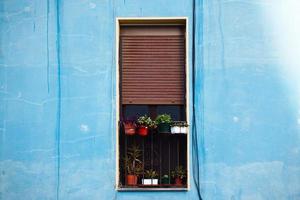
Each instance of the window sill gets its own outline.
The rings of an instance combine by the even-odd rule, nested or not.
[[[157,185],[150,185],[148,186],[142,185],[140,186],[136,186],[128,187],[130,186],[123,187],[119,187],[118,186],[117,191],[124,192],[129,191],[146,191],[144,192],[151,191],[184,191],[188,191],[188,189],[186,185],[182,186],[183,187],[173,186],[167,186],[165,187]]]

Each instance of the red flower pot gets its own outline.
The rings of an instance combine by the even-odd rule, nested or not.
[[[137,184],[137,176],[135,175],[127,175],[126,178],[126,184],[132,186],[138,185]]]
[[[182,186],[183,185],[182,180],[181,178],[176,178],[175,181],[175,185],[180,186]]]
[[[148,134],[148,127],[144,126],[139,126],[138,129],[138,134],[142,136],[147,136]]]
[[[124,122],[123,124],[124,128],[124,131],[126,135],[134,135],[136,132],[136,127],[134,123],[130,122],[128,123]]]
[[[135,132],[135,128],[125,128],[125,134],[128,135],[134,135],[136,131]]]

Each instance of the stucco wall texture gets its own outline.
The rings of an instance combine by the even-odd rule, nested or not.
[[[186,16],[189,21],[190,62],[192,54],[192,32],[193,2],[189,0],[149,0],[1,0],[0,5],[0,199],[95,199],[184,200],[198,199],[193,181],[189,192],[119,192],[115,191],[116,117],[116,55],[115,27],[116,17],[167,17]],[[299,59],[300,51],[300,2],[295,0],[196,0],[195,48],[196,62],[195,78],[196,98],[195,104],[198,133],[201,181],[201,193],[204,200],[300,200],[300,63]]]

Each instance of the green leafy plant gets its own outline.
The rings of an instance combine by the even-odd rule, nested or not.
[[[171,172],[171,176],[174,178],[178,178],[182,179],[186,177],[186,170],[182,167],[184,166],[178,166]]]
[[[187,122],[186,121],[182,121],[181,124],[182,127],[188,127],[189,126]]]
[[[181,126],[181,122],[179,121],[173,121],[171,124],[171,126]]]
[[[167,178],[168,180],[169,176],[165,174],[165,176],[164,174],[162,178]]]
[[[142,116],[141,116],[137,119],[137,123],[140,125],[146,126],[149,127],[152,123],[152,122],[151,118],[146,115]]]
[[[156,121],[152,120],[151,118],[146,115],[145,115],[143,116],[142,116],[137,119],[137,123],[140,125],[145,126],[152,128],[156,128],[157,126]]]
[[[124,158],[124,166],[127,173],[127,174],[134,175],[139,175],[142,173],[143,169],[143,164],[141,160],[140,159],[142,154],[141,151],[138,146],[133,145],[132,147],[128,148],[128,150],[127,154]]]
[[[173,121],[171,124],[171,126],[177,126],[184,127],[188,127],[188,125],[186,121]]]
[[[166,174],[164,175],[163,175],[161,180],[162,182],[162,184],[169,184],[170,180],[168,175]]]
[[[150,179],[154,179],[158,177],[158,174],[155,170],[151,169],[150,170],[146,170],[145,173],[145,178]]]
[[[158,115],[155,120],[156,124],[171,124],[172,120],[171,116],[168,114],[160,114],[162,115]]]
[[[150,125],[149,123],[149,127],[152,128],[157,128],[157,124],[155,120],[152,120]]]

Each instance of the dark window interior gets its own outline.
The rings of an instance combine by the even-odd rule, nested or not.
[[[157,115],[166,113],[170,114],[173,120],[176,121],[184,121],[186,120],[185,111],[185,107],[182,105],[123,105],[121,115],[123,119],[133,119],[137,116],[147,115],[151,117],[153,119],[155,119]]]
[[[139,146],[143,153],[143,157],[144,169],[153,169],[159,173],[159,183],[163,175],[167,175],[171,177],[171,171],[175,169],[175,167],[180,165],[186,168],[187,166],[187,135],[181,134],[171,135],[173,134],[159,134],[156,130],[152,130],[148,136],[144,137],[138,135],[128,136],[124,134],[123,129],[120,129],[119,139],[120,151],[120,163],[121,163],[129,147],[133,145]],[[149,116],[153,119],[155,119],[157,115],[167,113],[171,115],[174,121],[185,121],[185,107],[181,105],[122,105],[122,115],[123,119],[135,119],[135,117],[147,114]],[[125,183],[125,171],[121,166],[120,181],[121,187],[128,187]],[[146,186],[149,187],[169,187],[167,188],[177,187],[172,184],[172,177],[168,184],[160,184],[157,186]],[[142,175],[140,176],[138,182],[138,187],[146,187],[141,184]],[[186,187],[186,179],[185,179],[182,187]]]

